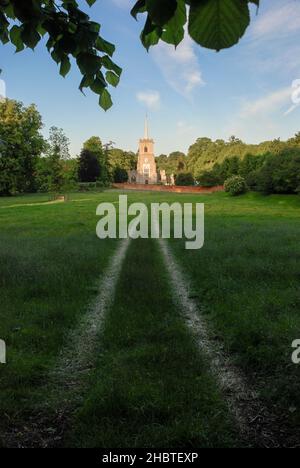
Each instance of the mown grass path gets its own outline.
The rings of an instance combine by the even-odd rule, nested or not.
[[[90,393],[72,423],[73,430],[68,433],[63,444],[68,446],[87,447],[211,447],[235,445],[237,436],[231,417],[209,368],[209,363],[197,348],[176,306],[160,253],[157,241],[132,241],[123,269],[116,292],[116,297],[111,309],[107,315],[99,341],[97,369],[90,377]]]
[[[47,205],[42,197],[23,197],[33,206],[23,207],[22,197],[11,207],[11,200],[0,201],[6,209],[0,210],[0,287],[1,291],[0,336],[8,345],[8,365],[0,368],[0,437],[8,433],[10,439],[3,440],[2,445],[102,447],[191,447],[242,446],[253,441],[255,445],[299,446],[299,368],[291,363],[291,342],[299,336],[299,236],[300,230],[299,197],[260,197],[254,193],[234,200],[222,194],[204,197],[151,194],[130,194],[130,201],[200,201],[206,204],[206,246],[198,252],[187,252],[180,240],[170,241],[170,247],[184,275],[171,278],[166,273],[173,259],[164,262],[157,241],[132,241],[116,288],[103,287],[108,296],[105,307],[87,309],[99,293],[99,284],[95,285],[96,279],[104,277],[110,259],[118,247],[118,241],[99,241],[95,235],[95,208],[102,201],[110,201],[117,205],[118,193],[77,195],[66,204]],[[231,390],[221,383],[225,375],[224,356],[226,369],[244,372],[242,384]],[[245,380],[250,381],[254,394],[245,393],[243,387]],[[179,300],[181,296],[193,302],[192,310]],[[242,437],[238,434],[232,412],[239,423]],[[185,275],[189,278],[192,291],[186,290]],[[256,390],[266,409],[257,403]],[[247,434],[249,428],[258,434],[256,438]],[[29,421],[34,430],[24,431]],[[214,351],[220,359],[216,369]],[[203,330],[203,315],[208,329]],[[274,412],[280,421],[273,419]]]

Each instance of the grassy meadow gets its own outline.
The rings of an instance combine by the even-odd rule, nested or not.
[[[131,243],[121,274],[112,306],[106,318],[103,332],[99,336],[99,347],[83,403],[77,408],[59,444],[65,446],[88,447],[190,447],[243,446],[205,357],[201,355],[190,337],[172,296],[172,292],[155,241],[138,240]],[[187,278],[192,282],[193,292],[208,323],[212,339],[224,345],[234,361],[258,391],[265,404],[279,414],[288,430],[300,436],[300,367],[291,363],[292,341],[300,338],[300,196],[263,196],[251,193],[234,199],[223,193],[211,195],[189,195],[129,192],[129,202],[205,202],[205,247],[198,251],[186,251],[182,240],[170,240],[170,245]],[[15,428],[24,426],[30,414],[40,414],[47,405],[47,393],[44,383],[70,333],[95,296],[95,289],[120,241],[113,240],[98,241],[95,233],[97,205],[102,201],[117,203],[119,194],[116,190],[102,193],[71,194],[66,203],[51,204],[47,195],[35,195],[22,197],[0,198],[0,337],[7,343],[8,363],[0,366],[0,439],[6,447],[5,434]]]

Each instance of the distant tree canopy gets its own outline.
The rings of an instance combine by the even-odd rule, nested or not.
[[[62,129],[55,127],[51,127],[48,141],[46,142],[45,149],[43,156],[38,158],[36,164],[34,172],[35,185],[35,189],[42,192],[59,192],[65,184],[65,166],[70,159],[69,146],[69,140]]]
[[[114,149],[109,150],[108,159],[108,164],[111,177],[114,182],[118,183],[127,182],[128,180],[128,172],[132,170],[136,169],[137,163],[137,154],[131,152],[123,151],[122,149],[118,149],[114,148]]]
[[[175,183],[178,186],[191,186],[195,185],[195,181],[193,175],[190,173],[186,173],[182,172],[177,175]]]
[[[236,159],[231,158],[243,159],[247,154],[256,155],[265,154],[269,152],[275,154],[281,152],[287,145],[296,145],[298,142],[292,142],[293,139],[287,142],[280,141],[279,139],[271,141],[266,141],[256,145],[245,143],[235,137],[230,137],[229,141],[219,140],[214,141],[209,138],[200,138],[189,148],[187,162],[187,169],[192,172],[197,179],[203,172],[211,170],[215,164],[222,164],[226,159],[231,160],[229,164],[237,164]],[[234,168],[230,171],[234,173]]]
[[[179,151],[171,152],[169,156],[165,155],[161,155],[158,157],[156,159],[158,170],[165,170],[168,176],[175,175],[185,170],[186,168],[187,163],[187,159],[185,154]]]
[[[78,172],[78,177],[80,182],[88,183],[89,182],[96,182],[99,177],[100,177],[101,171],[100,165],[97,157],[94,153],[87,149],[82,149],[79,159]]]
[[[95,154],[100,162],[103,158],[103,148],[101,139],[97,136],[92,136],[84,143],[83,148]]]
[[[108,85],[117,86],[122,72],[121,68],[111,60],[116,47],[100,35],[100,24],[91,20],[87,14],[80,9],[76,0],[0,0],[0,39],[3,44],[11,42],[19,53],[26,47],[34,49],[44,36],[46,37],[46,46],[52,58],[60,67],[60,73],[64,78],[71,69],[71,58],[75,59],[82,76],[80,91],[87,87],[99,96],[99,105],[106,110],[113,104],[108,89]],[[142,43],[148,49],[160,40],[176,46],[182,41],[186,32],[201,46],[219,51],[235,45],[244,34],[250,22],[249,3],[259,6],[259,0],[138,0],[130,12],[135,19],[139,13],[146,14],[146,22],[141,34]],[[97,0],[86,0],[87,5],[92,6]]]
[[[43,126],[41,116],[34,105],[26,107],[21,103],[16,101],[7,99],[0,103],[0,194],[11,194],[21,192],[31,192],[35,189],[34,173],[37,160],[40,155],[46,148],[46,143],[40,132]]]

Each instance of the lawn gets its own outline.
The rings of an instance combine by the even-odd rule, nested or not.
[[[99,340],[99,355],[89,379],[90,387],[74,418],[72,429],[65,433],[64,444],[75,446],[123,446],[176,447],[235,446],[239,443],[232,422],[204,356],[199,355],[172,300],[172,293],[154,241],[136,241],[131,244],[118,285],[115,298]],[[197,251],[186,251],[182,240],[171,240],[170,245],[184,272],[191,282],[199,304],[199,313],[204,313],[212,338],[223,343],[234,361],[258,390],[264,402],[279,414],[299,438],[300,434],[300,367],[291,363],[292,341],[300,338],[300,246],[300,196],[276,196],[264,197],[253,193],[234,199],[223,193],[204,196],[142,192],[129,194],[129,202],[204,202],[206,230],[204,249]],[[0,199],[0,287],[1,291],[0,338],[7,342],[8,364],[0,367],[0,429],[2,433],[26,423],[26,418],[38,408],[42,408],[48,398],[44,383],[67,339],[69,331],[73,330],[95,296],[95,288],[119,242],[113,240],[99,241],[95,234],[97,205],[103,201],[117,202],[119,193],[111,191],[103,193],[71,194],[67,203],[49,204],[49,197],[42,195]]]
[[[263,197],[253,194],[234,199],[220,193],[206,202],[206,239],[204,248],[200,251],[188,252],[181,241],[171,240],[172,248],[184,271],[192,283],[201,310],[210,326],[212,336],[223,343],[236,363],[243,369],[249,380],[259,391],[265,403],[280,415],[290,428],[292,433],[300,435],[300,367],[291,362],[292,342],[300,336],[300,196],[277,196]]]

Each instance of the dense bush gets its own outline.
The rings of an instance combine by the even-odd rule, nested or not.
[[[191,186],[195,185],[195,181],[193,175],[190,173],[186,173],[182,172],[177,175],[176,180],[175,182],[176,186]]]
[[[128,178],[128,173],[126,170],[119,167],[118,167],[114,169],[113,175],[113,179],[115,183],[124,183],[128,182],[129,176]]]
[[[261,169],[257,175],[257,186],[258,190],[266,194],[277,193],[284,193],[288,194],[297,193],[300,185],[300,149],[292,148],[283,151],[277,155],[269,155]]]
[[[248,189],[247,186],[246,182],[244,178],[240,176],[232,176],[232,177],[226,180],[224,186],[225,184],[225,191],[229,193],[233,196],[237,196],[246,193]]]
[[[221,184],[221,180],[216,171],[204,171],[203,173],[199,175],[196,179],[199,184],[204,187],[211,187],[216,186]]]
[[[80,154],[78,170],[78,177],[80,182],[86,183],[91,182],[95,182],[100,176],[101,168],[96,154],[87,149],[83,149]]]

